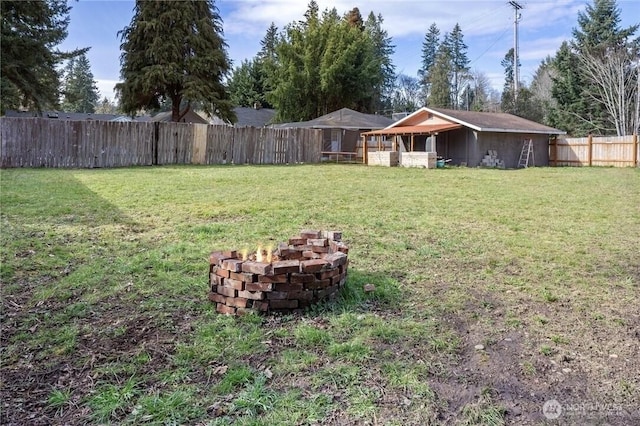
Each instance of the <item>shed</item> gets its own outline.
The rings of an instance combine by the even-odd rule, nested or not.
[[[286,123],[274,125],[274,127],[282,128],[293,127],[299,127],[319,129],[323,130],[323,155],[327,156],[333,153],[343,153],[361,157],[358,153],[359,141],[362,134],[374,130],[382,129],[393,124],[393,120],[381,115],[367,114],[352,110],[348,108],[343,108],[312,120],[299,122]]]
[[[400,151],[437,152],[438,156],[448,159],[456,165],[480,166],[488,154],[496,156],[508,168],[516,168],[524,142],[528,139],[532,141],[536,167],[549,165],[549,140],[567,133],[511,114],[453,110],[424,107],[397,121],[384,129],[363,133],[363,138],[374,137],[378,143],[368,145],[369,151],[387,149]]]

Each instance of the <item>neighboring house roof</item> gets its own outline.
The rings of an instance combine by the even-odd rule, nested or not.
[[[45,111],[41,112],[8,110],[4,113],[6,117],[38,117],[62,120],[77,121],[95,120],[100,121],[124,121],[120,120],[125,116],[115,114],[79,113],[73,112],[49,111]]]
[[[274,109],[264,108],[237,107],[233,109],[236,114],[237,120],[234,127],[263,127],[270,124],[276,113]],[[225,121],[218,117],[213,117],[211,120],[211,124],[218,125],[229,125]]]
[[[306,121],[278,124],[274,126],[279,128],[292,127],[298,127],[322,129],[325,128],[336,128],[357,130],[364,129],[381,129],[392,124],[393,120],[380,115],[367,114],[355,111],[348,108],[343,108],[312,120]]]
[[[398,134],[398,130],[407,126],[424,127],[424,133],[431,133],[438,130],[430,129],[429,126],[451,124],[453,123],[467,127],[480,132],[547,134],[566,134],[566,132],[529,120],[511,114],[468,111],[423,107],[406,117],[401,119],[385,129],[389,131],[382,134]]]
[[[209,122],[199,114],[193,110],[189,110],[182,118],[179,122],[186,123],[190,123],[209,124]],[[172,122],[172,111],[167,111],[165,112],[161,112],[151,117],[150,121],[155,122]]]

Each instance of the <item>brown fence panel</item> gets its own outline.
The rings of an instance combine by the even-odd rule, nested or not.
[[[233,150],[233,128],[228,126],[218,125],[208,126],[207,137],[206,155],[205,164],[224,164],[231,163]]]
[[[640,148],[637,134],[632,136],[610,137],[599,137],[571,138],[558,139],[550,143],[551,164],[557,166],[613,166],[617,167],[638,166],[638,159],[640,156]]]
[[[83,121],[72,121],[41,118],[4,118],[0,118],[0,167],[74,167],[83,168],[162,164],[265,164],[312,163],[321,162],[322,134],[320,130],[293,128],[284,129],[198,125],[179,123]]]

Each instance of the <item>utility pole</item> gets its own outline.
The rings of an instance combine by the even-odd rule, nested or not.
[[[514,9],[514,55],[513,62],[514,84],[514,101],[517,100],[518,93],[519,89],[519,54],[518,31],[518,24],[521,18],[521,13],[520,15],[519,10],[523,8],[517,1],[513,0],[508,2]]]

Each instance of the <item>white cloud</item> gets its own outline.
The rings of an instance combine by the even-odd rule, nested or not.
[[[96,79],[95,81],[100,93],[100,99],[103,99],[105,97],[109,98],[111,101],[115,101],[115,94],[114,87],[120,80],[102,79]]]

